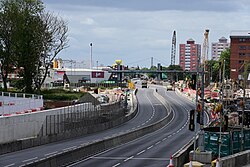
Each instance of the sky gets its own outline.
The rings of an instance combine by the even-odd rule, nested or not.
[[[151,67],[151,56],[154,64],[160,63],[164,66],[169,66],[171,61],[171,52],[173,31],[176,30],[177,40],[177,47],[175,64],[179,64],[179,44],[185,43],[190,38],[194,39],[196,43],[203,44],[205,29],[209,29],[209,44],[216,42],[223,36],[230,40],[230,34],[232,30],[250,30],[250,5],[249,0],[42,0],[45,6],[45,10],[53,13],[67,22],[69,30],[68,34],[69,38],[69,47],[61,52],[58,56],[64,60],[74,60],[83,64],[88,67],[90,63],[90,43],[92,43],[92,52],[93,66],[101,65],[108,66],[114,64],[116,60],[122,60],[123,64],[132,67],[140,66],[141,67]]]

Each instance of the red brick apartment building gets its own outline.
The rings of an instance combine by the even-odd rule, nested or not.
[[[244,62],[249,61],[250,61],[250,30],[248,31],[232,31],[230,36],[231,42],[230,49],[231,47],[230,64],[230,78],[235,80],[239,80],[243,79],[244,66]]]
[[[186,44],[180,44],[179,47],[180,48],[179,53],[179,64],[183,70],[194,71],[198,70],[197,69],[197,61],[200,56],[201,58],[201,45],[199,44],[195,44],[195,41],[193,39],[189,39]]]

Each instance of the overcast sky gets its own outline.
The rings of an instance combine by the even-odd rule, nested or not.
[[[198,43],[202,45],[205,29],[210,29],[209,39],[210,47],[212,42],[216,42],[223,36],[229,39],[231,30],[250,30],[250,4],[249,0],[43,0],[47,10],[61,17],[68,22],[69,32],[69,43],[70,47],[60,53],[59,56],[63,59],[72,59],[79,62],[83,60],[86,65],[89,65],[90,55],[90,43],[93,43],[93,61],[94,65],[99,64],[110,65],[114,64],[115,60],[121,59],[125,65],[131,66],[150,67],[150,58],[154,56],[154,64],[161,62],[164,67],[170,65],[171,45],[171,40],[174,29],[177,33],[177,41],[176,64],[179,64],[178,54],[179,56],[179,44],[184,43],[191,37]]]

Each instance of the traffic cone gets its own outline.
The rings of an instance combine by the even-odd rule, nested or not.
[[[170,157],[170,161],[168,167],[174,167],[172,159],[172,154]]]
[[[219,159],[217,157],[216,162],[216,167],[220,167],[219,163]]]

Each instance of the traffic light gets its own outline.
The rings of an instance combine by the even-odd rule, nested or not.
[[[195,110],[190,110],[190,116],[189,129],[190,131],[194,131],[195,127],[194,118],[195,114]]]

